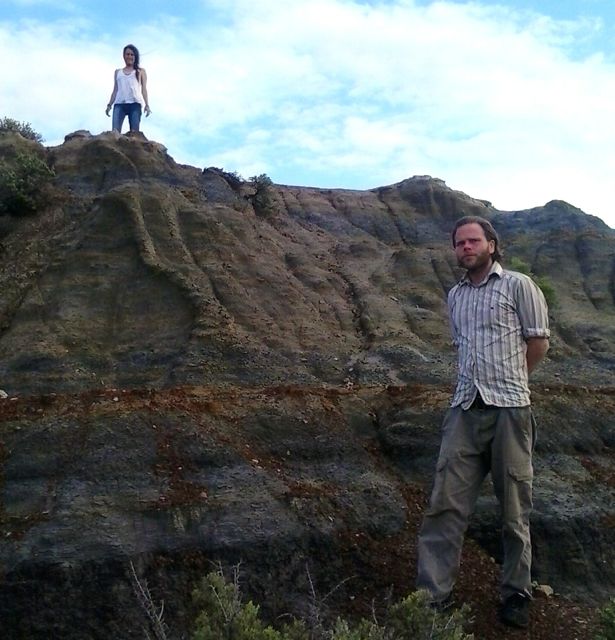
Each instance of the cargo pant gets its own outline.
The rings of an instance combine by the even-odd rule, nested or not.
[[[452,591],[458,573],[463,539],[478,496],[480,487],[487,474],[491,472],[495,493],[500,505],[504,559],[502,572],[501,595],[503,599],[514,593],[522,593],[531,598],[531,546],[529,520],[532,507],[532,483],[533,477],[532,456],[535,440],[535,423],[529,406],[505,408],[488,407],[463,410],[459,407],[449,409],[444,419],[442,439],[432,494],[419,535],[417,588],[425,589],[431,593],[434,602],[445,600]]]

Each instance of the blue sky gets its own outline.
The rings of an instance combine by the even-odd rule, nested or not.
[[[97,134],[111,127],[103,111],[111,93],[114,68],[122,66],[121,49],[129,42],[138,46],[149,78],[151,117],[142,121],[144,135],[165,145],[176,161],[200,167],[217,166],[249,177],[263,172],[281,184],[366,189],[393,183],[414,175],[431,175],[474,197],[489,200],[499,209],[516,210],[540,205],[561,198],[615,226],[615,3],[606,0],[485,2],[406,0],[173,0],[152,0],[135,4],[96,0],[2,0],[0,7],[0,114],[31,123],[53,147],[68,133],[82,128]]]

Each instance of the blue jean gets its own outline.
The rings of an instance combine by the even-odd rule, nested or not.
[[[128,116],[130,131],[139,131],[142,109],[141,103],[120,103],[114,105],[113,109],[112,124],[113,130],[120,132],[125,117]]]

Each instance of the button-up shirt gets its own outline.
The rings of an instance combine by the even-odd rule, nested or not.
[[[466,275],[448,294],[448,304],[453,340],[458,350],[458,380],[451,406],[460,406],[465,410],[471,405],[478,391],[485,403],[502,407],[526,406],[530,404],[530,396],[526,355],[527,347],[526,340],[530,338],[549,338],[548,308],[543,294],[530,277],[513,271],[504,270],[498,262],[494,262],[490,271],[481,283],[474,285]]]

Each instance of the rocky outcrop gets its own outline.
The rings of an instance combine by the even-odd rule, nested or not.
[[[448,189],[442,181],[420,176],[389,187],[364,192],[269,186],[270,208],[265,216],[253,206],[254,187],[222,172],[176,165],[159,144],[108,134],[88,137],[82,134],[47,152],[57,175],[58,200],[37,218],[17,221],[3,233],[5,250],[0,276],[3,293],[0,309],[0,382],[15,392],[74,391],[90,387],[211,383],[342,382],[399,382],[418,377],[449,378],[451,355],[445,310],[445,294],[459,276],[447,241],[452,223],[462,212],[491,217],[505,239],[509,255],[525,260],[537,275],[549,277],[557,293],[558,307],[552,311],[555,334],[549,370],[567,375],[566,361],[595,381],[607,381],[615,365],[614,291],[615,231],[563,202],[552,202],[542,209],[513,213],[496,212],[489,204]]]
[[[367,192],[253,184],[216,168],[202,170],[176,164],[163,146],[138,137],[76,132],[61,146],[44,150],[56,176],[47,208],[30,217],[0,219],[0,387],[9,396],[0,402],[0,615],[8,638],[37,638],[53,630],[60,638],[136,637],[142,624],[130,590],[129,561],[157,587],[175,628],[187,632],[190,619],[189,592],[193,581],[216,561],[243,563],[248,589],[273,617],[285,611],[301,612],[307,590],[306,566],[325,594],[348,576],[356,577],[336,592],[335,606],[343,609],[391,586],[400,594],[412,589],[415,537],[438,446],[440,421],[454,380],[455,364],[447,327],[445,294],[459,276],[450,248],[449,231],[461,213],[488,216],[502,234],[508,256],[523,260],[555,289],[552,350],[533,382],[539,426],[534,533],[536,579],[585,602],[600,602],[614,592],[615,388],[615,231],[560,200],[524,212],[502,212],[425,175]],[[500,558],[496,508],[487,487],[471,527],[466,562],[483,577],[478,585],[463,579],[459,589],[478,602],[498,578],[488,555]],[[487,622],[483,638],[498,629]]]

